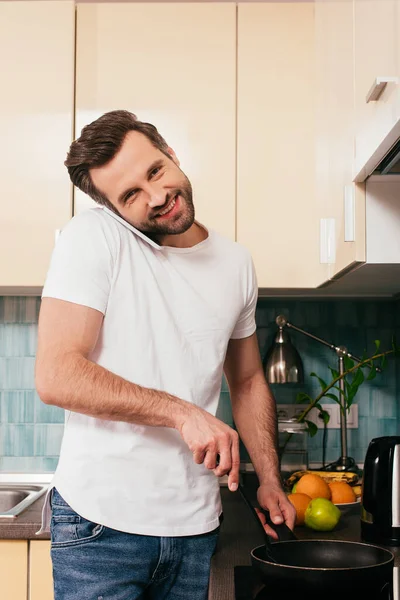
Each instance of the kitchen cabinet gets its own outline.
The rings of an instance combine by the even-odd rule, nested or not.
[[[267,3],[239,3],[238,10],[237,192],[237,239],[252,252],[260,288],[314,288],[327,278],[328,266],[319,262],[319,230],[321,208],[316,192],[315,177],[317,129],[315,116],[316,102],[315,49],[315,15],[313,2]]]
[[[76,137],[84,126],[105,112],[116,109],[126,109],[136,114],[139,119],[153,123],[174,150],[193,186],[196,217],[206,225],[235,240],[235,140],[236,64],[236,6],[232,3],[149,3],[77,4]],[[92,200],[75,189],[74,215],[94,204]]]
[[[399,84],[394,82],[388,83],[377,100],[367,101],[367,96],[376,79],[384,77],[395,78],[400,78],[400,68],[398,50],[398,45],[400,41],[400,31],[398,27],[398,13],[400,9],[398,0],[354,0],[354,78],[356,134],[355,139],[355,175],[363,174],[363,169],[372,155],[384,141],[395,124],[399,117]],[[365,172],[361,180],[371,173]]]
[[[18,600],[26,600],[27,579],[28,567],[28,542],[24,540],[0,540],[0,597],[5,600],[7,599]]]
[[[29,581],[28,585],[29,595],[28,600],[54,600],[52,569],[52,565],[50,555],[50,541],[42,540],[44,541],[30,541],[29,564]]]
[[[316,39],[315,43],[316,75],[316,123],[317,133],[316,156],[316,193],[320,203],[320,217],[334,223],[331,240],[320,238],[321,246],[331,243],[328,261],[327,281],[365,261],[365,185],[353,183],[355,126],[354,87],[354,19],[353,0],[341,2],[331,1],[315,4],[315,25]]]
[[[0,172],[2,189],[0,239],[0,291],[5,294],[9,289],[18,294],[19,288],[40,288],[44,283],[55,238],[55,233],[72,217],[72,187],[63,162],[72,137],[74,81],[74,3],[69,1],[59,2],[22,1],[18,2],[0,2],[0,69],[1,73],[0,126],[2,141]]]

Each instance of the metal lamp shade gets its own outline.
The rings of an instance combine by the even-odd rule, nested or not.
[[[304,373],[302,361],[299,354],[291,342],[289,334],[280,326],[273,344],[267,353],[264,362],[265,372],[266,378],[269,383],[304,383]]]

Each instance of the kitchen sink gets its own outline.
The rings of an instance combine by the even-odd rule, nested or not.
[[[20,476],[11,474],[7,475],[2,473],[0,476],[0,521],[14,519],[30,506],[38,499],[45,494],[48,488],[47,481],[36,482],[35,480],[41,477],[21,474]]]

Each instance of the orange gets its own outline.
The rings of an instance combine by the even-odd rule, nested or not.
[[[351,503],[356,501],[356,495],[351,487],[348,483],[344,482],[332,482],[328,484],[330,488],[331,492],[331,500],[334,504],[347,503]]]
[[[331,498],[331,491],[329,485],[319,476],[315,474],[310,473],[302,476],[300,480],[298,481],[296,489],[296,493],[302,493],[307,495],[313,499],[316,498],[324,498],[330,500]]]
[[[296,510],[296,521],[295,526],[303,525],[305,520],[305,512],[308,506],[311,501],[311,497],[307,495],[296,491],[296,493],[289,494],[288,497],[289,501],[292,503]]]

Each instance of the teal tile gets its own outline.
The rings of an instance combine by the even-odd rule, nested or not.
[[[0,356],[5,357],[20,357],[35,356],[37,345],[37,324],[0,324]]]
[[[5,390],[17,390],[26,389],[30,390],[34,389],[34,373],[35,357],[26,357],[24,358],[0,358],[0,389]]]
[[[0,457],[0,472],[27,473],[32,474],[37,473],[54,473],[58,462],[58,457],[44,458],[46,457]]]
[[[29,424],[1,424],[1,456],[10,456],[29,457],[34,455],[34,426]]]
[[[1,321],[4,323],[37,323],[40,304],[40,297],[29,297],[5,296],[2,300]]]
[[[397,415],[397,406],[394,401],[393,394],[386,390],[377,388],[379,389],[371,389],[370,398],[370,412],[371,418],[376,419],[395,418]]]
[[[217,412],[216,414],[217,418],[221,420],[228,425],[232,426],[233,422],[233,418],[229,394],[225,392],[221,392]]]
[[[60,451],[61,443],[64,431],[64,426],[57,424],[35,424],[35,450],[34,452],[35,456],[58,456]]]
[[[229,394],[229,390],[225,376],[223,376],[222,379],[221,392],[228,392]]]
[[[34,398],[35,420],[36,423],[64,423],[65,419],[65,413],[64,409],[51,405],[47,405],[41,401],[37,393],[38,392],[34,392]]]
[[[0,392],[1,412],[1,423],[33,423],[34,419],[34,397],[35,395],[33,390],[27,390],[25,391],[16,391]]]
[[[382,422],[382,435],[385,436],[394,436],[399,435],[399,428],[397,419],[384,419]]]

